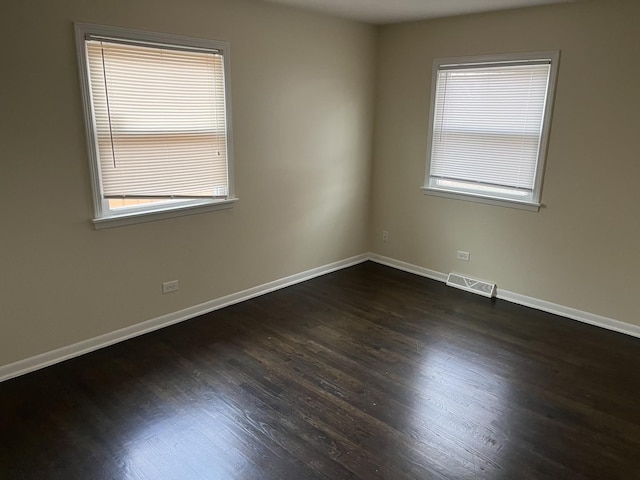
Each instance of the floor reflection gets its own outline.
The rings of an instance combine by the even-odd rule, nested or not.
[[[248,474],[247,469],[251,469],[251,465],[240,451],[243,447],[241,439],[228,429],[229,424],[215,402],[204,405],[199,401],[189,405],[181,404],[178,411],[160,414],[155,422],[152,418],[137,430],[125,447],[126,454],[124,460],[127,472],[137,478],[173,478],[180,479],[243,478]]]
[[[449,476],[453,473],[455,478],[499,478],[499,473],[502,469],[501,460],[506,455],[508,436],[499,426],[507,423],[504,417],[509,415],[508,406],[510,384],[499,370],[499,366],[490,356],[474,352],[442,340],[431,345],[422,352],[414,381],[415,393],[413,407],[417,415],[410,434],[416,439],[415,446],[425,452],[428,458],[432,458],[436,465],[445,466]]]

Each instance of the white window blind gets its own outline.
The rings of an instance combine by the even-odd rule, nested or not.
[[[87,38],[86,45],[103,198],[225,198],[228,194],[227,149],[225,106],[224,64],[220,52],[157,45],[126,43],[104,39]]]
[[[536,177],[540,152],[551,67],[551,61],[539,61],[486,64],[441,65],[437,72],[431,143],[430,186],[438,188],[466,189],[482,194],[500,196],[531,197],[536,185]]]

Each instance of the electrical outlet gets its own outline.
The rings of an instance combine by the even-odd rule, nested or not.
[[[457,259],[463,261],[470,261],[470,253],[465,251],[457,251]]]
[[[179,290],[179,285],[178,280],[175,280],[171,281],[162,283],[162,293],[164,294],[176,292]]]
[[[385,231],[382,232],[382,239],[384,242],[388,242],[389,240],[389,232],[385,230]]]

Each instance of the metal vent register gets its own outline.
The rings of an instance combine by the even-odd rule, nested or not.
[[[450,272],[447,279],[446,285],[457,288],[491,298],[491,297],[495,296],[496,290],[496,284]]]

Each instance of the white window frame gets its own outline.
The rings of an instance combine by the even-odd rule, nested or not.
[[[538,211],[541,205],[542,188],[548,145],[560,53],[559,51],[542,51],[536,52],[461,57],[435,58],[433,62],[431,96],[425,178],[424,184],[421,188],[425,194],[466,201]],[[550,69],[542,128],[541,132],[533,191],[530,197],[525,200],[521,200],[507,192],[501,193],[497,190],[485,192],[473,190],[452,182],[447,186],[437,185],[435,180],[431,175],[431,167],[434,130],[438,74],[442,67],[449,68],[454,67],[483,67],[494,64],[524,64],[547,59],[550,63]]]
[[[81,87],[94,207],[94,217],[92,221],[96,229],[108,228],[224,209],[232,208],[237,199],[234,194],[232,121],[231,116],[230,71],[230,47],[227,42],[170,34],[153,32],[117,27],[76,22],[74,23]],[[226,198],[183,199],[115,209],[110,208],[108,202],[103,196],[98,149],[85,41],[88,36],[100,36],[117,39],[168,46],[217,50],[222,54],[224,64],[225,112],[226,119],[228,192]]]

